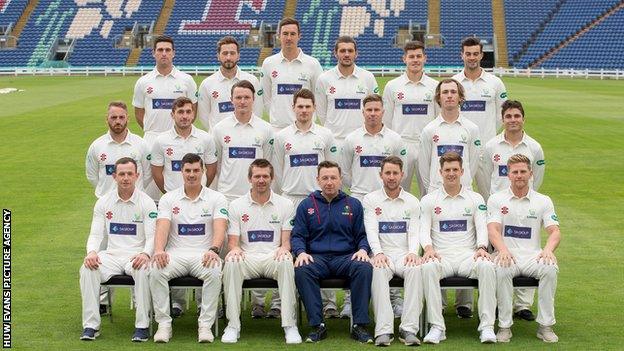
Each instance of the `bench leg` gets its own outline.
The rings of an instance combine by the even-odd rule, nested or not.
[[[109,319],[112,324],[113,321],[112,307],[112,302],[111,291],[110,287],[107,287],[107,299],[108,305]]]

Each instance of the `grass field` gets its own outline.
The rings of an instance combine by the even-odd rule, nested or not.
[[[130,104],[135,77],[1,77],[0,88],[15,87],[26,91],[1,96],[0,195],[2,207],[13,210],[13,324],[13,346],[22,349],[170,349],[191,348],[248,349],[286,349],[279,322],[274,320],[252,321],[245,316],[240,342],[235,345],[200,345],[196,343],[196,321],[192,311],[174,322],[174,337],[168,345],[156,345],[152,342],[141,345],[129,343],[135,314],[128,310],[128,291],[122,288],[117,295],[114,324],[103,318],[102,326],[103,334],[95,343],[87,344],[78,340],[82,328],[78,271],[83,259],[94,200],[93,190],[84,175],[84,158],[88,145],[107,130],[104,119],[107,101],[122,99]],[[556,303],[558,346],[547,346],[535,337],[536,324],[519,321],[514,325],[514,339],[509,345],[483,346],[478,343],[477,319],[459,321],[449,309],[447,316],[448,339],[435,349],[484,349],[492,347],[503,349],[622,349],[624,344],[622,301],[624,297],[624,234],[624,200],[624,81],[569,80],[510,78],[505,80],[510,97],[525,103],[528,133],[541,143],[546,153],[547,169],[542,191],[552,197],[560,219],[563,239],[557,254],[560,264],[560,272]],[[338,320],[329,322],[329,338],[318,345],[293,346],[288,349],[353,349],[367,347],[348,339],[348,321]],[[133,121],[130,127],[135,134],[140,131]],[[392,348],[406,348],[395,341]]]

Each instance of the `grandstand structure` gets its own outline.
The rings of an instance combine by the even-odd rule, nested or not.
[[[276,35],[278,21],[285,16],[293,16],[301,22],[302,31],[301,47],[327,67],[335,63],[332,52],[334,39],[340,35],[349,35],[356,38],[359,48],[358,63],[363,66],[400,66],[403,42],[417,38],[427,43],[428,65],[440,67],[462,65],[459,51],[462,38],[474,35],[483,39],[485,55],[483,66],[492,67],[587,69],[623,69],[624,0],[358,0],[60,0],[0,0],[0,67],[152,66],[151,41],[154,36],[164,34],[174,37],[176,44],[176,64],[180,66],[217,66],[215,43],[223,35],[233,35],[243,44],[240,64],[244,66],[259,66],[265,57],[280,50]]]

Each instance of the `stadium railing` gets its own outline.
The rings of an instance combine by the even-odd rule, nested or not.
[[[0,76],[112,76],[143,75],[152,70],[154,66],[126,67],[103,67],[97,66],[93,67],[42,68],[14,68],[0,67]],[[554,78],[605,79],[624,79],[624,70],[586,69],[582,70],[574,69],[547,69],[493,68],[495,69],[484,69],[500,77]],[[404,66],[366,66],[365,68],[377,76],[397,76],[403,73]],[[427,74],[433,77],[449,77],[461,71],[463,67],[426,67]],[[217,70],[219,66],[176,66],[181,70],[192,75],[210,75]],[[243,70],[259,76],[261,70],[257,67],[243,66]],[[332,67],[324,67],[327,69]]]

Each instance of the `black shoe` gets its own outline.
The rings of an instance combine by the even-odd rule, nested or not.
[[[309,343],[318,342],[323,339],[327,338],[327,330],[324,323],[321,323],[321,324],[313,329],[308,335],[305,341],[305,342]]]
[[[356,340],[362,343],[373,343],[373,338],[366,329],[365,327],[360,325],[354,324],[351,331],[351,337]]]
[[[174,318],[179,318],[183,313],[182,309],[178,307],[173,307],[171,310],[171,317]]]
[[[466,319],[474,317],[473,316],[472,310],[470,308],[463,306],[458,306],[456,309],[457,316],[462,319]]]
[[[104,304],[100,304],[99,307],[99,313],[102,317],[102,315],[107,315],[108,313],[108,305]]]
[[[517,319],[518,318],[528,321],[534,321],[536,318],[532,311],[528,309],[524,309],[514,313],[514,315]]]
[[[80,340],[87,341],[92,341],[96,339],[99,335],[99,330],[98,330],[91,328],[84,328],[82,335],[81,334]]]
[[[149,332],[149,328],[135,328],[134,335],[133,335],[131,340],[134,342],[145,342],[149,340],[150,333]]]

